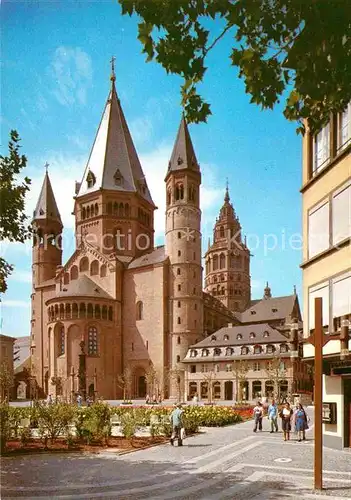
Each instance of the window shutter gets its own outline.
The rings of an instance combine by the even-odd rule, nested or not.
[[[349,186],[344,187],[335,194],[333,195],[332,208],[333,234],[333,245],[334,245],[348,237],[351,236],[351,184],[347,185]]]
[[[325,201],[322,205],[320,205],[309,212],[308,219],[308,257],[310,258],[325,250],[329,248],[329,202]]]
[[[315,298],[320,297],[322,298],[322,304],[323,326],[329,327],[329,283],[324,283],[315,287],[309,291],[309,328],[310,330],[315,328],[315,304],[314,302]]]
[[[334,279],[333,286],[332,297],[333,303],[332,301],[333,318],[340,317],[351,313],[351,274],[341,277],[339,277],[337,281]]]

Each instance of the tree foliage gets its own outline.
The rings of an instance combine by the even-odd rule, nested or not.
[[[27,223],[27,217],[24,212],[25,206],[25,196],[30,187],[31,180],[27,177],[20,181],[19,176],[26,165],[27,161],[26,157],[20,154],[20,138],[18,134],[15,130],[11,130],[10,134],[9,149],[9,156],[0,156],[0,240],[6,239],[12,242],[19,242],[23,243],[30,235],[30,229]],[[7,288],[6,280],[13,270],[13,266],[1,257],[0,260],[0,292],[5,292]]]
[[[229,63],[238,68],[240,77],[244,80],[246,92],[251,95],[251,102],[266,108],[273,108],[282,98],[286,98],[284,114],[287,119],[299,121],[298,132],[304,132],[304,122],[306,118],[312,132],[318,131],[329,119],[330,113],[342,111],[351,98],[351,21],[349,0],[147,0],[119,0],[123,14],[138,15],[141,19],[138,28],[138,38],[149,61],[155,60],[169,73],[180,75],[184,80],[181,88],[182,102],[189,122],[206,121],[211,112],[210,106],[198,92],[198,86],[203,80],[208,69],[208,55],[224,37],[232,40],[231,52],[228,56]]]

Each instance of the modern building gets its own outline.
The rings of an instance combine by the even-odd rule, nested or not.
[[[169,164],[165,166],[165,193],[166,201],[165,246],[154,247],[154,212],[156,208],[134,146],[115,86],[115,75],[112,71],[111,87],[96,136],[81,182],[76,184],[74,208],[77,247],[66,263],[62,262],[61,237],[63,226],[48,172],[45,177],[33,217],[34,234],[32,268],[31,373],[36,379],[40,394],[57,393],[57,387],[64,396],[72,396],[79,388],[79,382],[84,374],[84,392],[101,395],[106,399],[121,398],[122,390],[116,380],[128,366],[133,372],[132,397],[146,397],[148,371],[155,370],[164,397],[176,396],[176,388],[167,381],[170,371],[178,373],[184,385],[182,362],[190,345],[198,343],[206,334],[204,319],[210,332],[231,322],[238,323],[235,315],[218,300],[202,291],[202,265],[200,190],[201,173],[184,116],[181,121]]]
[[[6,397],[8,401],[11,398],[13,393],[14,381],[14,343],[16,339],[12,337],[6,335],[0,334],[0,349],[1,357],[0,364],[1,376],[0,399],[2,402]]]
[[[314,299],[321,296],[323,303],[323,327],[327,342],[323,349],[323,421],[324,445],[335,448],[351,447],[351,359],[350,352],[351,276],[351,248],[350,244],[351,230],[351,103],[342,113],[332,116],[329,123],[314,137],[308,131],[303,140],[303,184],[301,189],[303,208],[303,285],[304,333],[306,340],[304,347],[304,356],[307,361],[313,362],[314,348],[307,340],[310,334],[314,332]]]
[[[312,389],[311,376],[308,365],[302,362],[302,327],[298,298],[296,294],[284,297],[273,297],[267,283],[262,300],[253,301],[253,305],[240,315],[241,323],[237,326],[230,324],[189,348],[185,361],[186,367],[186,395],[188,399],[197,394],[201,400],[229,400],[253,402],[257,399],[275,397],[282,401],[287,395],[291,400],[294,394],[305,401],[310,401]]]

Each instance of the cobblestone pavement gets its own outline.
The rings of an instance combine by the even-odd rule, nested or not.
[[[97,498],[114,499],[150,499],[154,500],[177,499],[183,500],[188,499],[217,500],[226,499],[246,500],[291,499],[323,499],[326,495],[329,500],[351,498],[351,452],[324,449],[324,490],[320,492],[313,491],[313,421],[307,434],[307,441],[298,443],[294,434],[290,442],[283,442],[281,432],[269,434],[269,422],[265,418],[263,432],[253,433],[251,421],[229,427],[208,429],[194,437],[186,438],[183,447],[164,445],[124,455],[109,452],[85,455],[51,454],[2,459],[2,498],[14,498],[93,499]]]

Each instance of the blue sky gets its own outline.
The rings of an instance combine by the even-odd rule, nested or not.
[[[180,119],[179,77],[167,75],[156,63],[146,63],[136,36],[138,19],[122,16],[118,2],[27,2],[2,3],[2,109],[1,132],[2,152],[6,151],[9,129],[17,129],[22,139],[23,152],[28,158],[27,174],[32,178],[32,189],[27,202],[28,213],[32,213],[43,179],[45,161],[50,162],[49,170],[57,202],[65,225],[64,242],[64,261],[73,251],[73,208],[74,180],[80,181],[109,90],[110,59],[113,54],[116,58],[117,90],[155,202],[159,209],[155,218],[156,242],[162,245],[165,201],[163,180]],[[231,67],[228,60],[232,40],[229,34],[211,55],[205,83],[201,87],[201,92],[212,104],[212,114],[207,124],[191,125],[190,131],[203,175],[202,198],[203,252],[207,247],[207,240],[223,200],[226,176],[229,180],[231,199],[252,250],[251,269],[253,299],[262,296],[264,284],[267,279],[275,296],[291,294],[296,283],[301,302],[300,244],[289,245],[289,238],[301,233],[301,207],[299,189],[301,182],[301,137],[295,134],[296,124],[285,121],[279,107],[272,111],[263,111],[250,103],[236,69]],[[2,333],[13,336],[21,336],[30,334],[31,248],[29,244],[3,244],[2,251],[7,259],[17,267],[2,300]],[[216,23],[213,34],[221,27]]]

